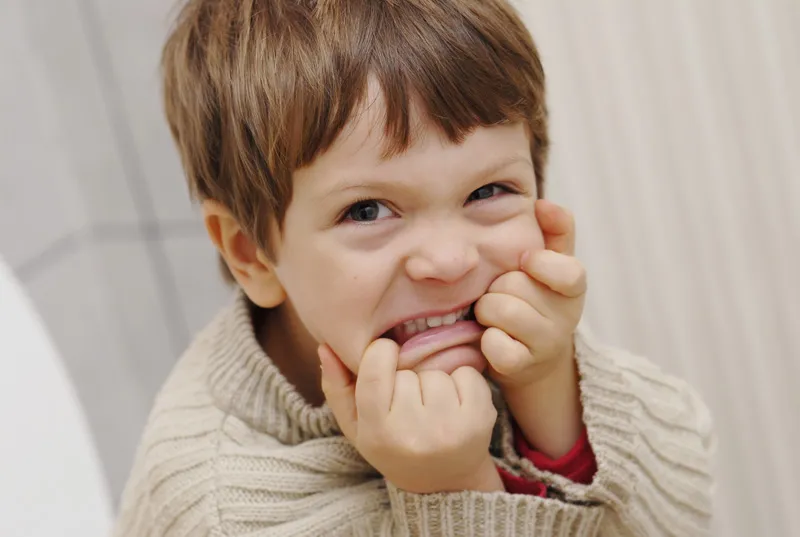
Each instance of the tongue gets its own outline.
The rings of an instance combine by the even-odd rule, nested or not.
[[[453,347],[471,344],[479,341],[484,328],[474,321],[459,321],[453,324],[429,329],[403,341],[396,341],[401,345],[399,363],[399,369],[409,369],[413,368],[422,361],[432,355]]]
[[[414,368],[415,371],[436,370],[441,371],[449,375],[461,367],[468,366],[482,372],[487,368],[487,362],[483,354],[480,349],[480,344],[477,342],[469,345],[463,345],[451,347],[427,357]]]

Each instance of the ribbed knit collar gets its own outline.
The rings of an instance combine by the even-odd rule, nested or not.
[[[251,304],[243,292],[237,291],[232,303],[222,311],[209,328],[208,334],[211,351],[209,362],[208,380],[211,392],[220,407],[241,419],[257,430],[268,434],[287,444],[297,444],[311,439],[338,435],[339,430],[334,417],[328,406],[312,407],[284,376],[266,354],[257,340],[253,324],[253,310]]]

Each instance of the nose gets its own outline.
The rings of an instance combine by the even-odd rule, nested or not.
[[[473,238],[463,230],[456,229],[452,226],[440,225],[434,225],[421,232],[417,246],[407,260],[406,265],[406,271],[410,278],[417,281],[436,281],[447,284],[455,283],[467,275],[478,265],[479,257],[478,249]]]

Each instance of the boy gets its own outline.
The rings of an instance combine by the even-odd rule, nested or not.
[[[188,0],[165,47],[163,60],[167,117],[194,195],[201,200],[206,227],[238,289],[236,299],[201,333],[177,365],[155,404],[122,502],[117,536],[227,535],[538,535],[701,535],[709,531],[712,435],[707,411],[692,389],[641,359],[597,344],[579,325],[586,287],[585,273],[574,257],[573,219],[564,210],[542,199],[548,144],[543,71],[531,37],[506,0]]]

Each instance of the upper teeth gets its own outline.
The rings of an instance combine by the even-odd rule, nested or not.
[[[454,312],[449,313],[443,316],[436,316],[411,320],[404,323],[405,329],[408,334],[414,334],[418,332],[422,332],[428,329],[445,325],[445,326],[454,324],[456,321],[465,319],[469,311],[469,306]]]

